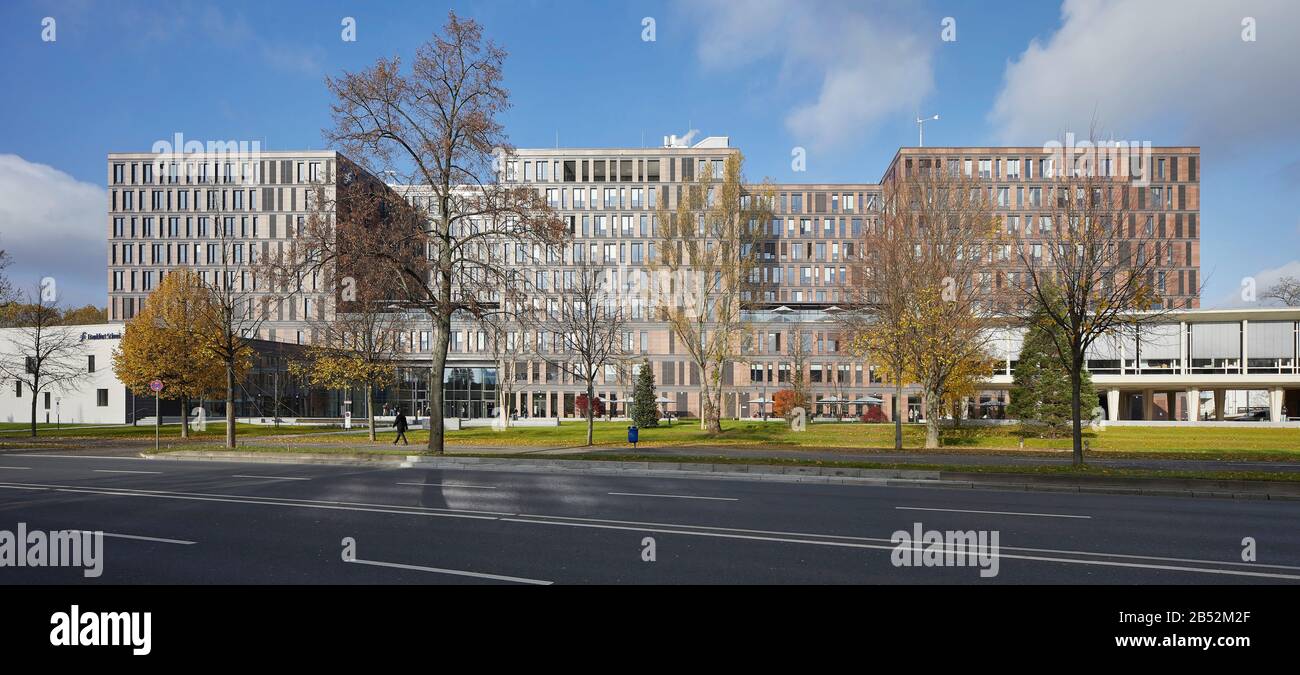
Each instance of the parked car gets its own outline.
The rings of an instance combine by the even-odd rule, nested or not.
[[[1235,418],[1231,421],[1254,422],[1269,421],[1270,417],[1268,410],[1259,410],[1249,412],[1241,416]]]

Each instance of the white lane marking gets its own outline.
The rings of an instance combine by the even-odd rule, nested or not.
[[[736,498],[714,497],[702,496],[680,495],[659,494],[637,493],[613,492],[609,492],[608,495],[666,498],[689,499],[729,501],[740,501]]]
[[[180,492],[161,490],[99,486],[94,489],[80,490],[84,492],[114,496],[141,496],[213,498],[217,500],[229,498],[244,498],[251,499],[260,504],[265,503],[274,505],[283,502],[289,502],[281,505],[293,506],[299,504],[350,507],[374,507],[380,509],[402,509],[453,514],[471,514],[479,516],[519,515],[512,512],[499,512],[478,510],[417,506],[407,506],[398,504],[354,502],[331,500],[322,500],[300,499],[270,496],[250,496],[215,493]],[[53,484],[23,483],[7,482],[0,487],[14,487],[18,489],[24,489],[19,486],[38,486],[25,489],[68,489],[64,491],[75,491],[85,486]]]
[[[102,536],[110,538],[114,538],[147,541],[183,545],[192,545],[198,542],[184,540],[153,537],[138,535],[133,535],[116,533],[102,532]],[[97,531],[75,530],[65,530],[72,533],[93,532]]]
[[[260,479],[285,480],[304,481],[312,479],[305,477],[286,477],[276,476],[254,475],[232,475],[231,477],[239,478]]]
[[[309,500],[287,500],[275,498],[243,498],[237,495],[223,496],[219,495],[205,496],[200,494],[168,493],[161,491],[150,491],[115,489],[95,489],[53,485],[45,486],[28,486],[16,484],[0,485],[0,488],[33,489],[41,490],[50,489],[60,492],[91,494],[125,497],[151,497],[155,498],[278,506],[413,515],[435,517],[446,517],[485,520],[498,520],[496,516],[474,515],[469,512],[459,513],[449,509],[438,509],[419,507],[405,507],[398,505],[350,505],[344,502],[313,502]]]
[[[36,490],[48,490],[51,488],[41,487],[34,487],[15,485],[0,485],[0,488],[9,489]]]
[[[0,466],[0,469],[9,470],[30,470],[32,467],[18,466]]]
[[[344,562],[391,568],[470,577],[535,585],[551,585],[554,583],[549,581],[476,572],[438,568],[407,564],[358,559],[351,559]]]
[[[839,547],[893,551],[898,549],[898,545],[882,545],[848,542],[762,536],[661,528],[628,527],[590,523],[562,522],[512,518],[501,518],[505,522],[512,522],[648,532],[664,534],[677,534],[732,539],[754,540]],[[989,554],[999,558],[1088,565],[1138,568],[1158,570],[1179,571],[1292,580],[1300,580],[1300,575],[1166,565],[1145,564],[1103,560],[1093,560],[1012,554],[999,552]],[[924,548],[908,547],[914,550],[924,551]]]
[[[455,488],[478,489],[499,489],[495,486],[490,486],[463,484],[441,483],[431,483],[398,482],[397,485],[428,487],[448,487]]]
[[[940,508],[896,506],[895,509],[900,510],[908,510],[964,513],[1042,517],[1068,518],[1079,519],[1092,519],[1091,515],[1056,514],[1048,513],[1016,512],[995,511],[983,510],[950,509]]]
[[[128,497],[132,496],[199,501],[222,502],[426,516],[436,516],[548,525],[559,525],[635,531],[653,531],[739,539],[887,550],[894,550],[897,546],[888,539],[856,536],[728,528],[723,527],[524,514],[495,513],[503,518],[491,517],[492,512],[338,502],[325,502],[271,498],[245,498],[240,495],[220,495],[201,493],[186,493],[116,488],[85,488],[70,485],[10,483],[0,488],[31,489]],[[1083,551],[1002,546],[999,550],[1141,560],[1293,570],[1300,570],[1300,566]],[[1141,564],[999,553],[1001,557],[1040,561],[1131,567],[1149,567]],[[1251,576],[1270,576],[1287,579],[1300,579],[1300,575],[1271,575],[1264,573],[1162,565],[1148,566],[1159,569]],[[805,537],[818,537],[824,540],[802,539]],[[877,545],[856,542],[882,542]]]
[[[92,472],[103,473],[111,473],[134,474],[161,474],[161,471],[147,471],[125,470],[112,470],[96,469]]]
[[[814,537],[837,540],[869,542],[891,543],[890,539],[844,535],[779,531],[653,522],[646,522],[559,516],[530,514],[517,514],[518,517],[560,521],[576,521],[596,523],[674,528],[685,528],[708,531],[738,532],[742,533],[796,537]],[[1234,561],[1199,559],[1099,552],[1006,546],[1000,546],[1000,549],[1024,552],[1087,556],[1190,563],[1259,567],[1300,571],[1300,566]]]

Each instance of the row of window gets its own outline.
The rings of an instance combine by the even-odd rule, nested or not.
[[[921,175],[943,170],[951,177],[964,176],[968,178],[1019,180],[1050,179],[1060,177],[1064,168],[1059,157],[1050,154],[1040,157],[950,157],[916,158],[908,157],[904,159],[904,176]],[[1124,152],[1099,150],[1095,153],[1082,153],[1074,156],[1070,167],[1071,175],[1089,174],[1104,177],[1123,175],[1165,181],[1197,181],[1197,157],[1152,157],[1141,151]]]
[[[100,388],[96,390],[96,407],[108,407],[109,403],[109,390],[106,388]],[[43,392],[43,408],[49,411],[52,407],[52,392]],[[14,393],[16,398],[21,398],[24,396],[23,383],[20,381],[15,381],[15,386]],[[94,372],[93,367],[93,356],[91,356],[91,367],[90,372]]]
[[[564,188],[538,188],[552,209],[591,210],[602,209],[645,209],[664,208],[668,206],[668,188],[659,191],[655,186],[610,188]],[[782,192],[776,195],[770,208],[777,214],[826,213],[857,213],[857,205],[862,202],[868,211],[879,210],[880,198],[877,193],[845,192],[818,192],[809,193],[805,208],[805,192]],[[677,186],[677,199],[681,200],[683,186]],[[706,197],[711,204],[712,192]],[[413,204],[418,198],[408,198]]]
[[[137,243],[111,244],[110,249],[110,265],[177,265],[204,264],[211,265],[234,264],[256,264],[258,260],[258,249],[255,243],[235,243],[225,246],[215,243],[197,243],[191,244],[187,243],[171,244],[153,244]],[[146,261],[146,250],[152,253]],[[192,259],[190,253],[192,249],[193,253]]]
[[[241,183],[246,184],[261,183],[263,175],[261,161],[227,161],[216,160],[199,162],[154,161],[150,162],[116,162],[112,164],[111,185],[135,184],[168,184]],[[307,182],[318,183],[324,178],[324,163],[320,161],[292,161],[296,182],[301,183]]]
[[[110,190],[110,211],[114,213],[129,212],[229,212],[312,211],[316,207],[318,190],[288,188],[287,197],[284,188],[253,187],[239,190]]]
[[[710,174],[715,179],[723,179],[726,160],[714,158],[671,157],[659,159],[637,158],[633,159],[544,159],[528,160],[510,159],[505,162],[503,181],[508,182],[679,182],[695,181],[697,169],[701,176]]]

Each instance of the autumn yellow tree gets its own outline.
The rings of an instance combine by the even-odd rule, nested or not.
[[[987,357],[984,351],[989,331],[1004,300],[988,269],[1001,247],[991,203],[974,181],[923,161],[915,172],[894,176],[884,185],[884,206],[879,225],[867,231],[863,242],[864,260],[859,282],[861,315],[857,329],[866,332],[862,339],[892,363],[883,363],[899,394],[904,380],[919,384],[926,402],[926,448],[939,447],[941,410],[961,378],[981,368]]]
[[[954,427],[959,427],[967,400],[977,395],[984,385],[988,378],[992,376],[996,361],[991,358],[978,356],[961,360],[949,375],[943,402],[946,408],[952,411]]]
[[[902,418],[904,414],[900,407],[905,385],[912,380],[909,358],[903,335],[903,306],[887,299],[873,306],[872,313],[856,312],[844,318],[850,331],[848,342],[849,352],[868,360],[881,380],[892,385],[894,389],[891,413],[895,428],[894,450],[903,450],[902,427]]]
[[[160,379],[165,385],[159,397],[181,402],[181,438],[188,437],[189,401],[208,395],[219,395],[224,385],[225,371],[223,364],[200,346],[204,339],[200,332],[199,318],[210,301],[209,292],[195,273],[187,268],[179,268],[166,275],[151,295],[142,310],[126,324],[124,335],[113,355],[113,366],[118,379],[136,395],[151,396],[150,382]],[[240,363],[239,373],[246,372],[250,362],[246,359]]]
[[[754,272],[759,260],[760,226],[771,222],[773,189],[769,183],[745,184],[742,154],[733,152],[711,172],[704,164],[694,183],[686,186],[674,209],[662,203],[657,210],[658,230],[657,252],[650,263],[654,276],[654,302],[657,313],[665,320],[699,374],[702,429],[711,435],[720,433],[725,375],[740,355],[747,320],[746,303],[752,303],[756,287]]]
[[[368,414],[370,415],[369,440],[375,440],[374,409],[374,389],[390,385],[396,378],[396,368],[393,362],[370,361],[365,354],[345,348],[322,346],[313,346],[308,349],[306,360],[291,364],[290,372],[304,377],[312,384],[322,388],[347,390],[356,387],[364,388]]]

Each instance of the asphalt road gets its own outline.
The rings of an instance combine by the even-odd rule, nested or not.
[[[0,566],[0,583],[277,583],[519,583],[704,583],[965,584],[1018,583],[1209,584],[1300,583],[1300,502],[866,486],[638,476],[598,476],[516,471],[407,469],[252,463],[157,461],[134,458],[10,453],[0,456],[0,530],[99,530],[105,532],[103,576],[87,580],[77,568]],[[923,530],[972,530],[998,533],[997,576],[982,579],[978,566],[895,566],[891,534],[920,523]],[[1244,537],[1255,539],[1257,561],[1242,561]],[[355,540],[355,561],[344,561],[344,538]],[[644,560],[648,536],[654,540],[654,561]]]

